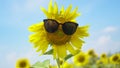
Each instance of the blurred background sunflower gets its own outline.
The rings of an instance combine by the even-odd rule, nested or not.
[[[18,59],[16,62],[16,64],[15,68],[30,68],[30,61],[26,58],[20,58],[22,59]]]
[[[119,54],[115,54],[110,57],[110,62],[113,64],[120,64],[119,61],[120,63],[120,58]]]
[[[107,57],[107,56],[104,52],[102,55],[101,53],[100,59],[103,64],[108,64],[109,62],[109,57]]]
[[[89,60],[88,54],[87,56],[85,53],[81,52],[79,54],[75,55],[73,60],[75,64],[75,65],[80,66],[84,66],[88,64]]]

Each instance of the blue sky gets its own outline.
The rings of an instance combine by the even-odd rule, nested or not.
[[[25,57],[29,58],[31,61],[32,64],[38,60],[43,61],[47,58],[51,58],[53,57],[49,56],[43,56],[39,57],[38,55],[32,47],[32,44],[27,40],[29,40],[28,37],[31,33],[28,31],[28,27],[31,25],[41,21],[46,18],[42,11],[40,10],[40,6],[47,8],[48,6],[49,0],[7,0],[0,0],[0,42],[0,68],[14,68],[15,64],[15,62],[18,58]],[[107,52],[112,52],[112,53],[120,51],[120,37],[119,39],[120,31],[120,4],[120,0],[68,0],[55,0],[57,1],[59,8],[63,5],[67,8],[69,4],[72,4],[74,9],[77,5],[79,8],[78,12],[79,11],[82,15],[76,19],[80,26],[82,26],[88,24],[90,25],[89,34],[90,32],[90,37],[86,38],[85,37],[86,42],[82,48],[83,51],[86,51],[93,48],[99,54],[103,53],[104,52],[109,53]],[[45,57],[47,57],[46,58],[42,58]]]

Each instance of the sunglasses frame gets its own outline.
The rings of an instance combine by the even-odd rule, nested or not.
[[[70,35],[74,34],[74,33],[76,30],[78,26],[78,24],[73,22],[67,21],[69,22],[61,23],[60,23],[53,19],[45,19],[43,20],[44,24],[44,27],[46,27],[45,23],[47,22],[45,21],[51,20],[49,21],[54,21],[57,25],[57,29],[56,29],[52,32],[48,31],[47,28],[45,28],[47,32],[52,33],[53,33],[58,30],[59,25],[62,25],[62,29],[65,34]],[[71,34],[69,34],[64,31],[65,29],[64,30],[63,25],[67,24],[68,23],[75,24],[76,27],[74,32]]]

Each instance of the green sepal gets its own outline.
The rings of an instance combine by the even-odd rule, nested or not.
[[[53,49],[52,49],[48,51],[43,54],[44,55],[48,55],[53,54]]]
[[[70,54],[68,55],[64,58],[65,61],[72,57],[74,55]]]

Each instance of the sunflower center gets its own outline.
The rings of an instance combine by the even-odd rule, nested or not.
[[[105,58],[107,56],[104,54],[103,53],[102,58]]]
[[[113,61],[116,61],[120,58],[118,56],[114,56],[113,59]]]
[[[92,55],[95,53],[92,51],[91,51],[87,54]]]
[[[21,63],[20,61],[20,67],[26,67],[27,63],[26,65],[26,62],[22,61]]]
[[[78,61],[80,62],[84,62],[85,58],[84,56],[79,56]]]
[[[64,32],[60,29],[59,28],[56,32],[52,33],[47,33],[48,39],[52,44],[60,45],[64,44],[70,40],[71,36],[69,36],[63,33]]]

